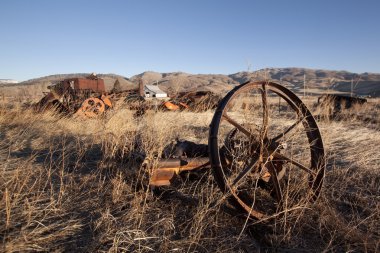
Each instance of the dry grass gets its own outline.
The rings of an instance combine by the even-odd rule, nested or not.
[[[163,152],[164,147],[176,138],[180,138],[203,143],[207,142],[208,128],[213,112],[195,113],[187,112],[175,113],[151,112],[135,120],[132,112],[122,109],[109,113],[105,118],[97,120],[83,120],[71,118],[61,118],[48,113],[37,115],[30,111],[17,108],[10,110],[0,109],[0,189],[1,193],[0,210],[0,237],[2,241],[1,250],[7,252],[33,251],[118,252],[230,252],[279,251],[333,251],[344,252],[351,251],[374,252],[379,251],[380,189],[380,155],[377,150],[380,143],[379,128],[370,122],[379,122],[379,101],[372,101],[364,107],[355,108],[339,121],[325,120],[319,122],[328,155],[328,164],[325,183],[321,199],[309,209],[264,223],[248,222],[239,216],[225,203],[214,204],[221,196],[210,171],[184,174],[175,181],[173,186],[160,190],[160,196],[155,194],[147,187],[148,171],[140,165],[145,157],[153,160]],[[365,115],[371,119],[366,120],[348,115]],[[312,108],[314,99],[307,102]]]

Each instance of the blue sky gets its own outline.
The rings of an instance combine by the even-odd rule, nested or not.
[[[340,0],[287,0],[248,1],[240,0],[187,0],[134,0],[117,1],[113,0],[67,0],[63,1],[43,0],[0,0],[0,78],[8,78],[22,80],[58,73],[77,73],[82,72],[115,73],[129,77],[144,71],[170,72],[181,71],[192,73],[214,73],[229,74],[247,70],[249,64],[253,70],[269,67],[301,67],[362,72],[380,72],[380,0]]]

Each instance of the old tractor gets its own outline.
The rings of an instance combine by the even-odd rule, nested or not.
[[[37,103],[33,107],[38,111],[43,111],[47,109],[53,109],[63,114],[70,115],[76,114],[91,118],[97,117],[105,112],[106,109],[113,106],[109,96],[106,94],[105,89],[104,81],[94,74],[84,78],[76,78],[66,79],[58,83],[47,87],[50,91]]]
[[[261,81],[263,82],[248,82],[234,88],[219,102],[209,128],[208,143],[208,148],[198,144],[184,145],[180,143],[171,156],[146,163],[151,172],[150,185],[154,187],[169,185],[182,172],[208,168],[212,170],[214,178],[222,193],[221,200],[228,199],[237,209],[242,211],[252,218],[262,220],[267,220],[286,212],[303,208],[317,199],[321,192],[325,168],[325,153],[321,134],[314,118],[304,103],[292,92],[283,86],[273,82]]]

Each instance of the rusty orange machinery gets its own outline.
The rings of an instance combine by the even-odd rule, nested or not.
[[[66,79],[48,87],[50,90],[39,102],[34,105],[34,108],[39,111],[42,111],[49,108],[53,108],[59,112],[69,115],[78,115],[93,118],[103,114],[108,107],[113,107],[112,102],[107,94],[106,95],[104,80],[95,75],[91,75],[85,78],[70,78]]]
[[[152,186],[159,186],[170,185],[170,181],[177,175],[185,171],[197,170],[198,169],[210,167],[210,162],[208,157],[200,157],[196,158],[171,158],[160,160],[156,163],[152,171],[150,178],[149,184]],[[145,164],[149,164],[148,162]]]
[[[65,82],[72,82],[74,86],[74,90],[91,90],[95,92],[105,92],[105,87],[104,80],[99,78],[96,79],[92,78],[74,78],[70,79],[66,79]]]
[[[77,115],[89,118],[95,118],[105,113],[108,108],[113,108],[116,101],[123,99],[130,105],[132,110],[144,111],[151,108],[156,108],[157,105],[154,105],[145,99],[144,84],[140,78],[139,85],[137,89],[121,91],[112,91],[108,94],[105,90],[104,80],[95,75],[91,75],[87,77],[69,78],[49,87],[50,92],[43,97],[38,103],[34,105],[37,110],[40,111],[50,108],[58,109],[59,112],[69,115]],[[215,95],[208,91],[199,91],[195,92],[183,92],[172,98],[168,101],[164,101],[160,104],[160,108],[171,111],[185,110],[198,111],[204,111],[213,107],[219,99],[215,100]],[[137,102],[130,97],[138,97]]]
[[[107,107],[112,107],[113,105],[109,97],[105,93],[105,87],[104,80],[93,76],[90,76],[86,78],[77,78],[67,79],[63,82],[69,82],[74,91],[82,90],[80,91],[89,91],[101,94],[100,96],[96,97],[90,97],[85,100],[75,114],[77,115],[84,116],[90,118],[94,118],[104,113]]]
[[[167,101],[163,103],[164,108],[165,108],[171,111],[176,111],[186,109],[190,108],[189,107],[187,104],[180,102],[178,104],[174,104],[176,103],[169,101]]]
[[[292,91],[277,83],[265,81],[247,82],[235,87],[221,100],[216,109],[209,128],[207,149],[202,144],[196,145],[189,143],[188,147],[181,142],[167,148],[173,154],[171,159],[166,157],[171,155],[163,153],[163,158],[146,162],[150,175],[149,185],[156,186],[169,185],[174,177],[184,171],[191,171],[200,168],[210,168],[215,181],[222,194],[216,201],[228,200],[230,204],[236,207],[236,211],[244,211],[246,216],[242,216],[246,221],[250,218],[266,221],[278,217],[293,210],[303,210],[310,208],[308,203],[316,201],[322,191],[326,164],[326,159],[322,137],[315,119],[307,107]],[[268,92],[285,101],[287,111],[275,115],[290,122],[286,125],[276,126],[269,116],[274,111],[269,111]],[[253,93],[262,97],[256,100],[262,111],[258,112],[261,117],[246,117],[246,110],[239,111],[240,103],[235,103],[243,98],[252,98]],[[302,155],[295,157],[293,151],[301,146],[296,142],[302,138]],[[192,159],[186,158],[193,155],[202,157]],[[294,134],[299,136],[295,142]],[[277,133],[274,129],[280,129]]]
[[[185,110],[186,109],[197,112],[201,111],[205,111],[209,109],[214,109],[217,105],[220,100],[219,96],[210,91],[195,91],[191,92],[184,92],[178,93],[178,95],[173,97],[168,101],[163,103],[164,108],[171,111]]]

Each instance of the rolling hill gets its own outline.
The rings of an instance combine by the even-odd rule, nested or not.
[[[116,80],[118,80],[123,90],[136,88],[139,79],[142,79],[145,84],[150,84],[154,83],[160,86],[164,90],[169,92],[201,90],[209,90],[218,93],[224,93],[240,83],[250,80],[276,80],[291,89],[297,93],[303,93],[305,87],[305,92],[316,95],[327,92],[333,92],[350,93],[352,90],[355,95],[376,97],[380,97],[380,74],[376,73],[353,73],[345,71],[337,71],[301,68],[269,68],[251,72],[240,72],[228,75],[218,74],[192,74],[183,72],[161,73],[149,71],[127,78],[123,76],[114,74],[99,74],[98,76],[104,79],[107,91],[111,90]],[[0,93],[6,96],[30,95],[32,97],[41,97],[43,91],[47,91],[47,86],[51,84],[67,78],[88,76],[90,73],[76,73],[74,74],[64,74],[52,75],[29,80],[16,84],[3,84],[0,88]]]
[[[368,73],[357,74],[345,71],[340,71],[320,70],[300,68],[269,68],[251,72],[240,72],[228,75],[214,74],[190,74],[182,72],[169,73],[145,72],[130,78],[131,81],[136,82],[140,77],[146,83],[156,83],[165,90],[192,90],[196,89],[201,90],[210,90],[218,93],[222,93],[241,83],[251,80],[275,80],[280,82],[284,85],[296,92],[303,93],[304,81],[307,94],[318,94],[326,92],[335,92],[350,93],[352,84],[354,94],[362,96],[370,96],[375,97],[380,96],[380,74]]]

